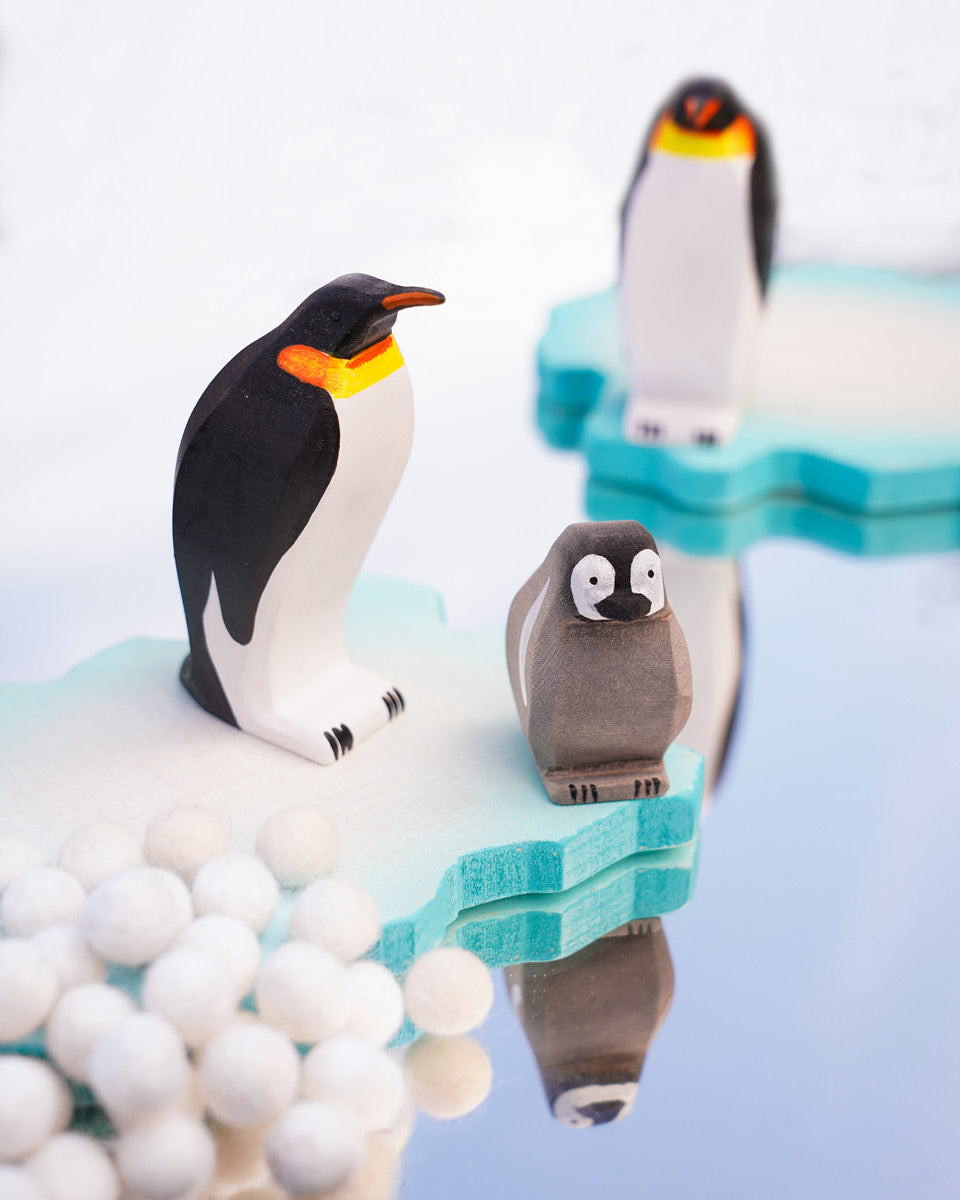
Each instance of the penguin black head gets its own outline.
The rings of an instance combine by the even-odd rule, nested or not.
[[[666,603],[660,559],[655,540],[637,521],[580,522],[567,527],[554,544],[548,557],[550,574],[567,585],[558,587],[562,597],[557,615],[570,619],[596,622],[611,621],[626,622],[654,616],[664,610]]]
[[[348,274],[335,279],[310,295],[280,328],[284,342],[297,342],[339,359],[352,358],[386,338],[394,324],[399,310],[410,307],[442,304],[445,298],[440,292],[430,289],[399,286],[366,274]]]
[[[731,88],[719,79],[697,78],[682,83],[665,103],[664,112],[679,128],[695,132],[720,132],[728,128],[744,111],[742,104]]]

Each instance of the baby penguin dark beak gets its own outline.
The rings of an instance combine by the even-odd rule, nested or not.
[[[628,622],[645,617],[649,612],[651,605],[650,599],[646,596],[628,591],[617,591],[596,605],[596,611],[603,617],[610,620]]]

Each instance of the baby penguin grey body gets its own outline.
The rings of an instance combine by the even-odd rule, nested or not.
[[[645,528],[635,521],[572,524],[558,537],[545,560],[514,598],[507,623],[507,663],[521,724],[551,801],[560,804],[651,798],[665,794],[669,786],[662,755],[688,719],[692,698],[691,670],[685,639],[666,597],[657,545]]]

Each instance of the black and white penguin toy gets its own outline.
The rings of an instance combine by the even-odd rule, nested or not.
[[[622,210],[621,273],[618,293],[622,342],[628,370],[628,396],[622,429],[631,442],[716,443],[728,441],[736,431],[749,394],[760,313],[769,275],[777,207],[773,166],[767,134],[727,85],[711,78],[686,81],[667,101],[651,127]]]
[[[191,647],[180,677],[194,698],[209,712],[251,733],[323,764],[333,763],[404,710],[404,697],[390,682],[350,662],[344,644],[344,618],[355,578],[405,468],[413,434],[413,399],[408,373],[391,331],[400,309],[442,303],[444,296],[430,289],[400,287],[365,274],[340,276],[308,297],[284,322],[231,359],[203,393],[185,428],[177,461],[173,509],[174,550]]]

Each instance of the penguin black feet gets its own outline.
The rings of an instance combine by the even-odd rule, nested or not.
[[[637,434],[643,441],[659,441],[663,435],[663,429],[661,425],[657,423],[644,421],[637,424],[636,428]]]
[[[692,439],[695,444],[704,445],[715,445],[718,439],[716,433],[711,431],[697,431],[694,435]]]
[[[629,800],[653,800],[666,794],[669,788],[669,781],[661,761],[635,760],[624,764],[602,765],[541,771],[541,776],[551,802],[560,805],[577,805]]]
[[[383,702],[387,709],[389,716],[389,720],[396,718],[405,708],[405,701],[398,688],[392,687],[381,697]]]
[[[644,779],[634,779],[634,799],[646,798],[660,795],[662,788],[662,780],[657,776],[649,776]]]
[[[596,784],[580,784],[570,783],[568,786],[571,804],[590,803],[597,803],[599,796]]]
[[[324,736],[332,751],[336,761],[354,747],[354,737],[348,725],[343,724],[328,731],[324,731]]]

